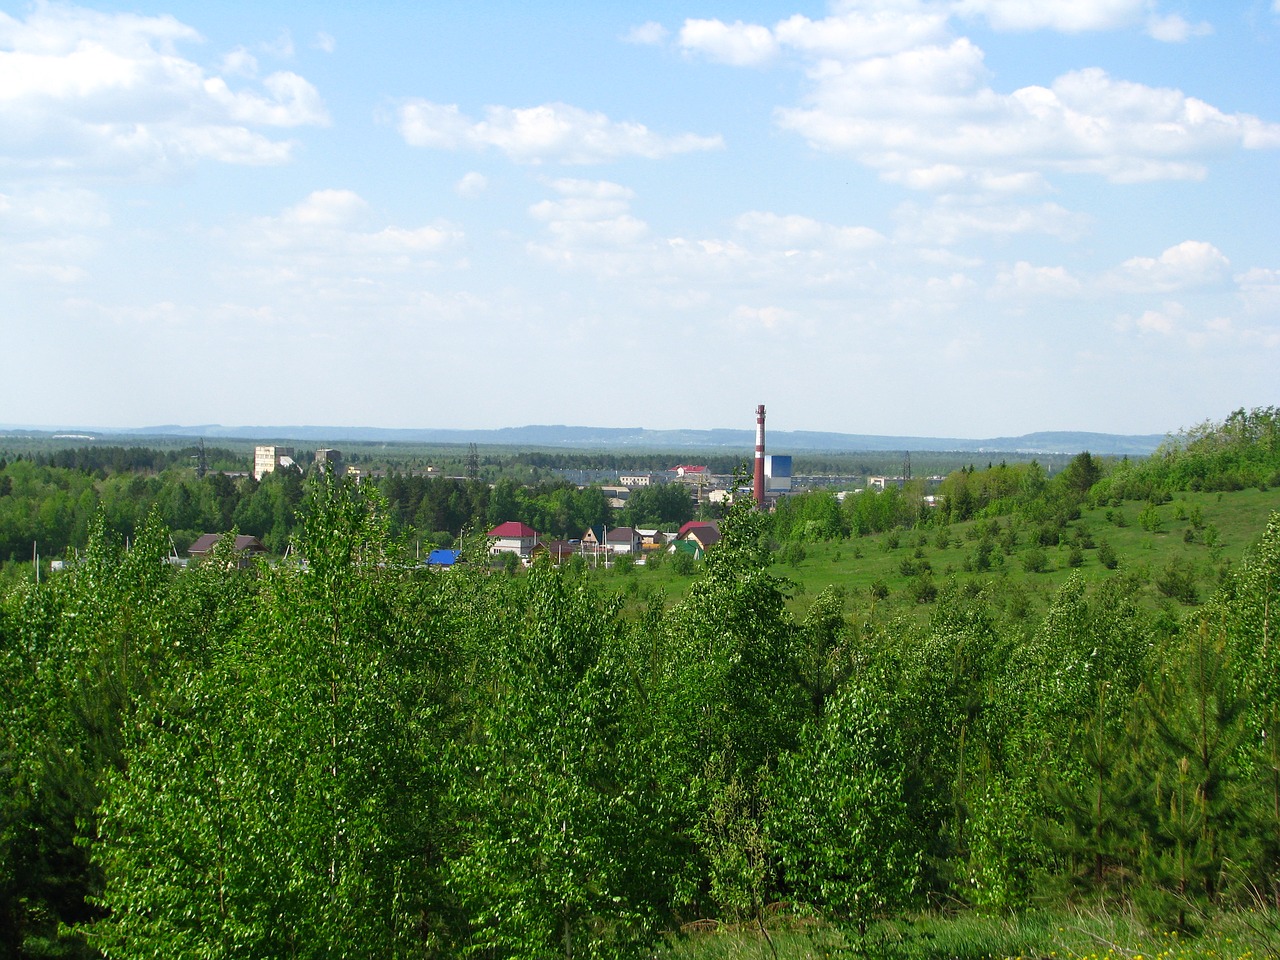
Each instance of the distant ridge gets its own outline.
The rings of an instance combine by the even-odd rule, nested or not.
[[[93,430],[78,426],[21,430],[30,433],[92,433],[98,441],[134,442],[147,437],[226,439],[332,444],[381,442],[503,446],[616,450],[750,450],[754,444],[754,432],[748,429],[651,430],[639,427],[607,428],[554,425],[536,425],[484,430],[311,426],[227,426],[208,424],[191,426],[165,425],[128,429]],[[768,436],[769,450],[780,453],[888,451],[1047,454],[1074,454],[1085,450],[1100,455],[1148,456],[1166,439],[1165,435],[1120,435],[1090,432],[1051,431],[982,439],[867,435],[830,432],[774,430]]]

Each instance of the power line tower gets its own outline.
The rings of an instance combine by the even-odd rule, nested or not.
[[[468,479],[477,479],[479,470],[479,459],[477,445],[470,442],[466,459],[466,475]]]
[[[904,455],[902,467],[902,474],[904,481],[909,482],[911,479],[911,457],[909,451],[904,451]]]
[[[196,466],[198,479],[203,479],[207,473],[208,465],[204,439],[200,438],[198,452],[196,456],[197,462]]]

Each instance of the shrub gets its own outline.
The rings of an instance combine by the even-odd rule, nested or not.
[[[931,575],[927,572],[920,574],[912,579],[907,586],[907,592],[914,602],[921,604],[934,602],[938,594],[938,589]]]
[[[1185,604],[1192,605],[1198,603],[1198,596],[1194,569],[1189,561],[1174,558],[1155,578],[1154,583],[1158,590],[1165,596]]]
[[[1022,564],[1025,571],[1029,573],[1040,573],[1045,572],[1048,568],[1048,559],[1044,550],[1037,546],[1029,549],[1022,555]]]
[[[804,547],[800,542],[792,541],[783,547],[779,555],[782,561],[794,567],[798,567],[807,557],[807,553]]]
[[[695,568],[695,561],[694,556],[690,553],[682,551],[677,551],[671,555],[670,562],[672,570],[680,576],[691,576]]]

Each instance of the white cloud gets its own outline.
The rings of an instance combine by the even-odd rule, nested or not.
[[[914,204],[904,204],[895,212],[900,223],[899,238],[916,243],[950,245],[975,237],[1003,238],[1027,234],[1041,234],[1068,241],[1078,239],[1087,230],[1088,220],[1054,203],[1045,203],[1033,206],[1010,205],[962,202],[953,199],[941,201],[928,209],[922,209]]]
[[[1141,292],[1168,292],[1196,287],[1210,286],[1224,282],[1228,277],[1229,261],[1214,245],[1205,242],[1188,240],[1167,249],[1156,258],[1134,257],[1124,262],[1112,275],[1111,282],[1121,290]]]
[[[610,298],[620,296],[619,282],[632,284],[627,295],[638,303],[661,302],[671,309],[684,310],[716,300],[742,301],[746,291],[754,291],[762,302],[824,303],[820,312],[829,312],[832,303],[848,304],[850,296],[864,296],[869,288],[885,282],[877,258],[897,259],[900,255],[883,235],[864,227],[837,225],[802,216],[751,210],[735,218],[731,235],[654,236],[649,226],[631,213],[634,191],[614,182],[565,179],[549,182],[555,196],[530,206],[529,215],[545,225],[546,237],[526,247],[532,257],[608,286]]]
[[[223,57],[220,68],[224,74],[251,78],[257,76],[259,68],[258,60],[252,53],[243,47],[237,47]]]
[[[945,38],[948,15],[945,10],[910,3],[900,5],[886,4],[881,6],[853,7],[838,11],[823,19],[814,21],[802,15],[796,15],[778,23],[773,31],[779,44],[812,56],[841,59],[858,58],[893,53],[940,41]]]
[[[462,241],[461,231],[449,224],[441,223],[411,228],[376,223],[368,203],[354,191],[342,189],[317,190],[276,217],[257,218],[245,227],[235,244],[251,258],[253,273],[272,280],[315,285],[317,289],[372,282],[370,278],[434,267],[438,257]]]
[[[358,221],[368,209],[367,203],[354,191],[338,189],[326,189],[313,192],[304,200],[282,214],[281,221],[312,227],[334,227],[351,225]]]
[[[1148,310],[1134,320],[1135,325],[1141,333],[1152,333],[1164,335],[1169,335],[1174,331],[1175,319],[1169,311]]]
[[[814,86],[805,106],[778,110],[779,125],[799,133],[818,149],[849,153],[899,183],[928,188],[942,175],[944,189],[966,178],[1031,180],[1046,172],[1092,173],[1117,182],[1199,178],[1205,174],[1201,156],[1227,149],[1280,146],[1280,125],[1243,114],[1227,114],[1178,90],[1116,80],[1097,67],[1064,74],[1049,87],[1031,86],[1000,95],[987,84],[982,52],[965,38],[944,46],[925,47],[889,56],[829,65],[814,74]]]
[[[1241,299],[1248,313],[1268,319],[1280,330],[1280,269],[1251,268],[1235,278]]]
[[[1078,296],[1082,290],[1082,284],[1063,267],[1037,267],[1025,261],[1019,261],[1010,269],[1002,271],[998,274],[992,289],[993,296],[1004,298],[1036,298],[1049,297],[1068,298]]]
[[[647,225],[630,214],[629,205],[635,194],[631,190],[613,182],[570,179],[560,179],[549,184],[558,195],[558,199],[541,201],[528,208],[530,216],[546,224],[562,259],[573,247],[601,245],[613,247],[636,243],[648,235]],[[537,247],[544,254],[548,252],[546,247]]]
[[[92,167],[131,170],[205,158],[231,163],[282,163],[291,157],[293,144],[273,139],[253,128],[327,124],[328,117],[317,91],[304,78],[289,72],[272,73],[259,84],[232,89],[227,76],[252,76],[258,67],[252,55],[238,48],[223,61],[224,76],[211,73],[178,53],[179,45],[199,43],[197,31],[169,16],[154,17],[100,13],[73,6],[38,4],[23,21],[0,13],[0,160],[34,169]]]
[[[734,223],[736,228],[764,247],[784,250],[826,248],[836,250],[864,250],[876,247],[886,242],[886,238],[877,231],[863,227],[839,227],[796,215],[780,215],[768,212],[750,211],[739,216]]]
[[[643,45],[655,45],[664,42],[668,35],[668,31],[661,23],[650,21],[631,28],[623,38],[624,42]]]
[[[768,62],[778,53],[778,44],[768,27],[737,21],[730,25],[719,20],[687,19],[679,32],[678,42],[683,49],[689,52],[700,52],[711,60],[736,66],[755,66]]]
[[[1183,43],[1193,36],[1205,36],[1213,33],[1212,25],[1204,21],[1193,25],[1177,14],[1163,16],[1153,15],[1147,20],[1146,32],[1154,39],[1169,43]]]
[[[1124,334],[1135,329],[1140,335],[1156,335],[1168,337],[1176,333],[1188,316],[1186,308],[1180,303],[1168,301],[1159,309],[1149,309],[1138,315],[1122,314],[1116,319],[1115,328]]]
[[[269,98],[248,90],[232,92],[221,77],[211,77],[204,82],[205,89],[211,99],[226,108],[227,113],[232,119],[250,124],[285,127],[307,125],[325,125],[328,121],[327,113],[317,91],[307,80],[291,72],[278,72],[265,77],[263,84]]]
[[[457,105],[446,105],[423,100],[412,100],[400,105],[398,127],[407,144],[444,150],[496,148],[518,163],[557,161],[572,164],[600,163],[626,156],[659,158],[683,152],[719,149],[724,143],[719,136],[706,137],[689,134],[667,137],[654,133],[640,123],[611,121],[604,113],[586,111],[563,103],[551,103],[529,108],[486,107],[484,120],[475,120],[463,114]]]
[[[43,189],[12,194],[0,194],[0,277],[7,273],[64,284],[82,281],[90,277],[86,266],[102,247],[96,233],[111,224],[105,204],[95,193],[80,189]]]
[[[332,53],[336,48],[336,39],[331,35],[325,32],[318,32],[312,43],[313,48],[326,53]]]
[[[471,171],[462,176],[454,185],[455,192],[460,196],[466,198],[473,198],[483,193],[488,187],[488,180],[482,173]]]
[[[958,0],[953,7],[961,16],[981,16],[995,29],[1002,31],[1026,31],[1047,29],[1067,33],[1113,30],[1141,22],[1151,5],[1148,0],[1008,0]]]
[[[40,189],[12,195],[0,194],[0,234],[93,229],[109,226],[110,218],[105,205],[98,195],[87,189]]]
[[[274,41],[265,42],[258,45],[259,49],[263,52],[278,59],[290,59],[294,56],[295,50],[291,33],[286,29],[281,32]]]
[[[1117,79],[1095,67],[1065,73],[1050,83],[1001,92],[993,87],[983,51],[970,39],[949,34],[952,17],[982,18],[999,31],[1051,30],[1076,33],[1143,26],[1157,39],[1176,43],[1212,30],[1207,23],[1192,24],[1176,14],[1159,14],[1153,0],[962,0],[950,4],[907,0],[883,0],[872,3],[841,3],[822,20],[795,15],[773,26],[714,20],[687,20],[678,40],[684,49],[724,63],[755,67],[793,53],[805,66],[809,89],[800,103],[776,110],[777,124],[802,136],[816,149],[850,154],[889,180],[920,190],[1025,192],[1046,190],[1050,174],[1093,174],[1120,183],[1204,177],[1206,157],[1225,150],[1280,147],[1280,126],[1247,114],[1229,114],[1178,89],[1153,87]]]

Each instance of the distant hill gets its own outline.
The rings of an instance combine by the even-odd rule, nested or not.
[[[754,446],[754,431],[734,429],[651,430],[639,427],[606,428],[553,425],[540,425],[482,430],[309,426],[227,426],[209,424],[192,426],[168,425],[122,430],[93,431],[82,427],[46,429],[38,433],[91,435],[97,440],[136,443],[148,437],[226,439],[335,444],[346,442],[440,444],[615,450],[749,450]],[[1086,450],[1099,455],[1149,456],[1165,439],[1165,435],[1125,435],[1060,431],[981,439],[865,435],[828,432],[774,430],[767,437],[770,451],[782,453],[889,451],[1072,454]]]

